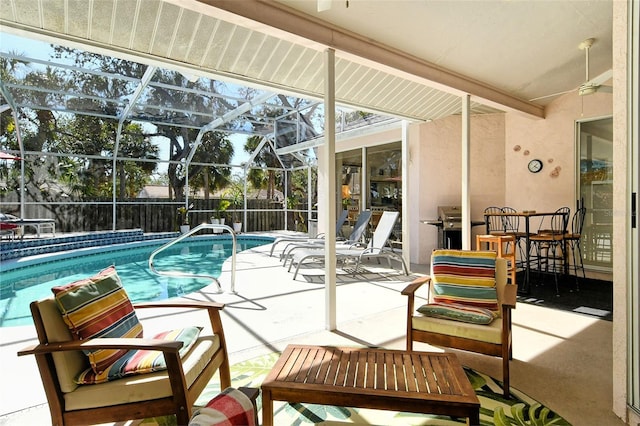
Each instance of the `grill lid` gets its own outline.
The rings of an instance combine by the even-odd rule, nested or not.
[[[443,221],[461,221],[462,217],[462,211],[461,206],[439,206],[438,211],[439,219]]]

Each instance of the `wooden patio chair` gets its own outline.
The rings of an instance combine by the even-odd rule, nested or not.
[[[170,300],[132,305],[134,311],[145,308],[170,308],[172,314],[177,309],[200,310],[209,317],[210,328],[196,327],[202,330],[189,341],[189,350],[180,350],[186,343],[178,337],[172,340],[165,336],[161,338],[107,338],[103,337],[79,339],[77,330],[73,332],[67,322],[79,323],[71,310],[63,311],[60,300],[54,297],[32,302],[30,307],[38,338],[39,344],[21,350],[18,355],[35,355],[48,403],[53,425],[82,425],[122,421],[175,414],[178,424],[188,424],[194,403],[214,374],[219,370],[221,389],[227,388],[231,385],[229,363],[220,313],[224,305],[218,303],[189,301],[185,303]],[[137,350],[158,351],[162,353],[136,352],[164,360],[166,369],[132,375],[93,384],[78,384],[79,378],[92,376],[93,363],[98,366],[100,353],[110,354],[120,352],[128,355]],[[102,286],[105,279],[120,282],[108,269],[95,276],[81,282],[95,287]],[[117,367],[119,360],[130,359],[124,356],[103,371],[123,371]],[[92,303],[98,314],[106,299]],[[118,301],[120,306],[127,306],[128,299]],[[87,296],[75,294],[76,299],[82,299]],[[94,313],[86,311],[83,315],[90,316]],[[86,353],[91,353],[95,358],[89,358]],[[96,380],[101,375],[95,373]],[[126,317],[131,318],[131,311]]]
[[[512,341],[511,310],[516,307],[517,285],[507,283],[507,263],[505,259],[496,257],[497,253],[488,251],[435,250],[432,255],[432,275],[416,279],[403,290],[402,294],[408,296],[406,349],[413,352],[413,342],[421,342],[436,346],[459,349],[498,357],[502,358],[504,396],[508,399],[510,386],[509,363],[512,356]],[[416,308],[416,293],[423,284],[429,285],[425,304]],[[482,288],[481,292],[471,295],[467,292],[473,288]],[[471,275],[467,274],[470,269],[476,269],[479,273]],[[459,274],[463,268],[467,271]]]

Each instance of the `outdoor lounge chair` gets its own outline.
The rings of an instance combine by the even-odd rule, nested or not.
[[[412,352],[414,341],[441,347],[455,348],[502,358],[503,374],[503,391],[505,398],[509,398],[509,361],[512,356],[512,343],[511,310],[516,308],[517,285],[507,283],[507,261],[503,258],[497,258],[497,253],[492,251],[435,250],[431,258],[431,275],[416,279],[403,290],[402,294],[408,296],[406,350]],[[428,284],[428,293],[424,305],[416,307],[416,293],[423,284]]]
[[[33,302],[30,305],[39,343],[20,351],[17,355],[35,355],[46,395],[53,425],[80,425],[116,422],[175,414],[178,425],[187,425],[191,416],[193,404],[215,373],[219,370],[221,389],[229,388],[231,383],[228,357],[220,313],[224,305],[212,302],[176,301],[149,302],[132,306],[115,273],[115,268],[109,267],[96,276],[54,289],[55,297]],[[141,338],[142,326],[134,312],[142,308],[167,308],[171,314],[177,309],[201,310],[203,318],[209,317],[210,327],[188,327],[157,335]],[[91,337],[84,338],[88,331],[95,332]]]
[[[370,220],[372,216],[372,212],[369,210],[365,210],[359,214],[351,233],[347,239],[336,240],[336,248],[349,248],[356,244],[361,243],[364,234],[367,229]],[[297,250],[308,248],[313,249],[323,247],[325,240],[323,239],[316,239],[314,240],[308,240],[305,242],[292,242],[287,245],[281,254],[281,259],[283,262],[283,266],[286,266],[287,261],[291,259],[293,254]]]
[[[363,258],[385,258],[389,263],[389,267],[391,267],[391,260],[396,260],[400,262],[402,266],[404,274],[408,276],[408,269],[401,254],[396,253],[389,247],[387,247],[389,238],[398,219],[399,212],[384,211],[367,246],[358,248],[362,244],[355,244],[347,248],[336,248],[336,255],[337,261],[343,264],[350,261],[355,261],[355,267],[352,273],[354,276],[358,271],[359,267],[362,262]],[[295,263],[296,267],[293,278],[295,281],[301,265],[307,261],[323,261],[325,255],[323,246],[322,248],[306,248],[299,250],[292,254],[289,272]]]
[[[307,242],[320,239],[323,239],[323,234],[317,234],[314,239],[307,236],[295,236],[279,237],[275,239],[271,247],[270,256],[274,256],[273,255],[274,250],[277,244],[288,242]],[[342,228],[347,218],[348,214],[348,210],[343,210],[337,220],[336,225],[336,238],[342,237]]]

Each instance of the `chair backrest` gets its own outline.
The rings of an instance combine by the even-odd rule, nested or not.
[[[490,216],[487,218],[488,222],[488,228],[489,232],[503,232],[505,231],[503,218],[500,216]],[[503,213],[502,208],[493,206],[492,207],[488,207],[484,209],[484,214],[499,214]]]
[[[30,306],[34,323],[40,344],[63,342],[73,340],[72,335],[61,314],[53,297],[51,297],[43,300],[32,302]],[[53,353],[52,355],[55,372],[60,386],[60,390],[64,393],[70,392],[74,390],[78,387],[74,380],[80,372],[84,371],[89,366],[87,356],[81,351],[64,351]]]
[[[348,210],[344,209],[346,210],[342,210],[336,222],[336,237],[341,237],[342,235],[342,228],[348,216]]]
[[[448,256],[452,255],[457,257],[460,262],[466,265],[461,273],[464,275],[469,273],[472,264],[483,263],[476,257],[485,253],[493,259],[495,259],[495,288],[497,296],[498,304],[500,311],[505,288],[508,282],[508,264],[506,259],[502,258],[498,258],[496,253],[492,251],[483,252],[479,251],[453,250],[438,250],[432,251],[431,262],[431,268],[430,275],[434,280],[434,285],[437,281],[437,275],[434,271],[434,257],[443,255]],[[432,290],[429,295],[429,301],[434,302],[434,293]],[[464,260],[467,254],[471,255],[468,261]],[[477,286],[471,285],[471,288],[477,288]]]
[[[584,223],[586,212],[586,207],[582,207],[577,209],[572,218],[572,222],[571,227],[572,233],[576,235],[581,235]]]
[[[520,224],[520,216],[503,216],[503,222],[504,230],[507,232],[518,232]],[[518,212],[514,208],[505,206],[501,209],[503,213],[514,213]]]
[[[550,220],[551,228],[546,230],[543,226],[544,220],[541,224],[539,231],[540,234],[550,233],[556,235],[561,235],[567,231],[570,208],[568,207],[561,207],[555,211],[555,215],[551,216]]]
[[[360,241],[363,235],[366,230],[372,214],[371,210],[365,210],[360,212],[357,219],[352,231],[348,238],[348,241],[353,242]]]
[[[399,216],[399,212],[395,211],[384,211],[382,214],[374,232],[368,244],[368,248],[382,248],[386,245],[389,238],[392,232],[396,222]]]

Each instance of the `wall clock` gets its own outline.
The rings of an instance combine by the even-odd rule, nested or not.
[[[537,159],[532,159],[528,164],[528,170],[532,173],[537,173],[541,171],[543,167],[543,164],[541,160]]]

